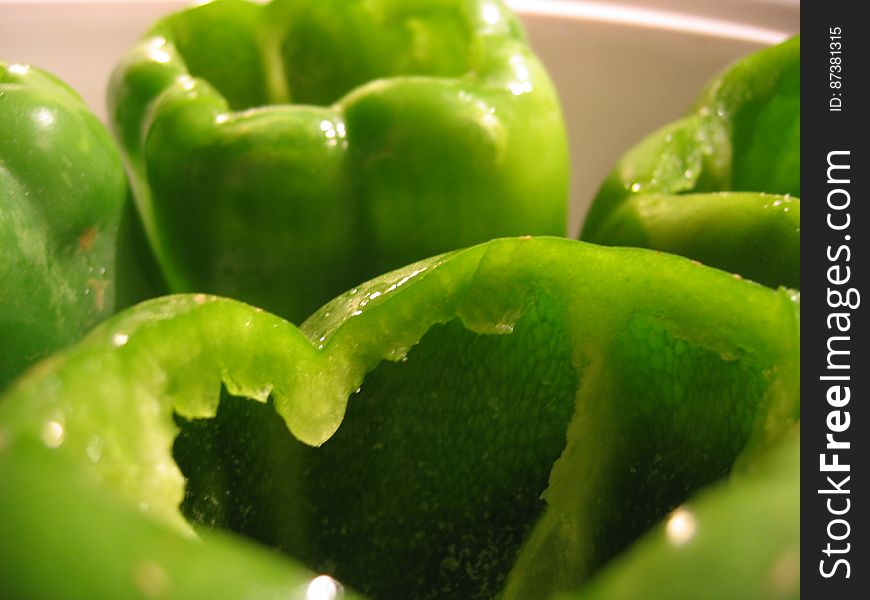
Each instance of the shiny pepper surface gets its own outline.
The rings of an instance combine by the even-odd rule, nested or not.
[[[111,119],[131,167],[135,194],[153,248],[172,291],[210,292],[237,298],[299,322],[322,303],[359,282],[412,261],[501,236],[531,234],[565,235],[568,168],[566,133],[555,89],[527,42],[516,18],[497,0],[348,1],[280,0],[264,5],[234,0],[221,0],[172,15],[160,21],[122,61],[114,74],[109,96]]]
[[[73,342],[116,309],[116,261],[123,210],[129,205],[127,180],[118,149],[107,130],[90,111],[78,94],[51,74],[31,66],[0,62],[0,389],[29,365]]]
[[[800,287],[800,37],[741,58],[713,80],[685,117],[656,131],[626,153],[600,188],[580,235],[586,241],[603,244],[646,247],[684,255],[771,286]]]

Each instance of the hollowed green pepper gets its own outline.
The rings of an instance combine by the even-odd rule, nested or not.
[[[578,592],[564,595],[559,599],[618,600],[629,598],[664,598],[671,600],[758,598],[797,600],[800,595],[800,436],[798,428],[788,433],[771,451],[751,461],[749,467],[736,474],[731,480],[718,483],[704,490],[687,504],[678,508],[631,549],[608,565],[590,584]]]
[[[800,287],[800,37],[740,59],[711,82],[687,116],[660,129],[635,146],[620,160],[595,197],[580,237],[594,243],[645,247],[681,254],[769,285]]]
[[[246,301],[299,322],[321,304],[356,283],[415,260],[501,236],[531,234],[565,235],[568,168],[566,134],[556,93],[542,66],[530,50],[517,19],[497,0],[402,1],[276,0],[268,5],[222,0],[165,17],[119,64],[110,86],[110,117],[131,167],[135,193],[151,243],[172,291],[213,292]]]
[[[740,455],[762,453],[799,419],[799,300],[790,291],[769,289],[679,257],[637,249],[603,248],[563,238],[503,239],[416,263],[358,287],[326,305],[300,328],[236,301],[202,295],[169,297],[144,303],[105,322],[75,347],[41,364],[0,400],[0,595],[47,597],[233,597],[272,589],[279,597],[303,597],[311,576],[295,564],[326,572],[374,598],[491,598],[537,581],[530,597],[547,598],[559,590],[572,590],[697,489],[726,475]],[[299,562],[269,556],[234,537],[210,534],[211,527],[229,529],[274,546]],[[192,524],[204,543],[189,539]],[[751,562],[754,549],[738,549]]]
[[[127,181],[119,153],[110,135],[77,94],[54,76],[34,67],[0,62],[0,264],[0,388],[4,388],[16,375],[37,360],[73,342],[114,311],[116,303],[116,264],[119,229],[128,197]]]

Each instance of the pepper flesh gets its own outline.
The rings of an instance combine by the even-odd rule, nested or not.
[[[795,38],[743,58],[714,79],[700,97],[687,116],[656,131],[633,148],[619,161],[596,195],[581,234],[581,239],[600,244],[646,247],[687,256],[774,287],[780,285],[800,287],[800,37]]]
[[[450,542],[437,532],[458,523],[493,522],[480,507],[499,506],[502,518],[523,514],[531,527],[538,514],[570,510],[582,544],[550,546],[546,559],[589,573],[695,489],[728,472],[744,448],[761,448],[774,442],[799,417],[799,330],[795,297],[674,257],[636,249],[607,249],[563,239],[504,239],[417,263],[364,285],[327,304],[301,330],[269,314],[230,300],[194,295],[157,299],[108,320],[75,348],[54,358],[23,380],[0,401],[0,515],[27,513],[16,490],[31,451],[82,483],[59,494],[88,503],[99,489],[115,499],[131,528],[127,543],[134,548],[148,519],[134,516],[135,507],[182,534],[190,532],[177,507],[185,494],[182,473],[171,451],[179,427],[177,419],[212,418],[231,403],[219,401],[221,382],[234,395],[269,401],[299,440],[322,447],[291,446],[286,461],[267,462],[265,481],[279,481],[274,496],[246,509],[272,511],[277,507],[292,523],[291,537],[275,544],[308,564],[331,564],[339,578],[378,597],[492,597],[506,573],[486,568],[494,558],[485,554],[470,555],[488,531],[485,527]],[[427,432],[437,420],[408,408],[469,411],[462,425],[481,437],[484,454],[434,447]],[[30,531],[10,529],[15,525],[0,518],[0,585],[28,591],[33,581],[20,579],[20,572],[63,584],[39,571],[44,561],[18,572],[26,553],[9,541],[29,539]],[[515,468],[541,461],[536,448],[555,446],[545,506],[518,513],[517,502],[536,500],[547,486],[547,469],[516,499]],[[272,439],[259,420],[237,421],[244,447],[265,449],[264,457],[284,442]],[[396,481],[388,466],[419,455],[419,478]],[[206,558],[206,545],[185,545],[176,552],[222,571],[223,560]],[[100,564],[109,578],[133,572],[127,554]],[[192,499],[196,524],[196,503],[234,503],[230,487]],[[587,473],[580,496],[561,484],[566,468]],[[497,377],[487,377],[487,363],[508,365],[510,385],[492,387]],[[67,553],[49,567],[78,569],[87,552]],[[76,526],[60,519],[48,535],[56,543]],[[79,538],[79,546],[99,545],[106,534],[97,528]],[[481,378],[452,391],[448,384],[461,373]],[[540,598],[563,588],[564,578],[538,589]],[[237,454],[226,463],[264,468]],[[189,474],[194,487],[216,469]],[[512,554],[501,540],[486,550]],[[569,390],[542,402],[547,388]],[[554,362],[567,367],[570,376],[556,376]],[[527,577],[521,560],[511,577]],[[563,342],[550,343],[552,331],[562,331]],[[260,561],[241,545],[231,550]],[[413,501],[392,502],[413,489]],[[516,346],[488,347],[491,338]],[[511,448],[525,439],[526,449],[519,455]],[[59,496],[30,483],[25,489]],[[461,589],[450,582],[465,572]],[[428,519],[437,504],[441,520]],[[393,392],[405,390],[408,406]],[[32,518],[17,527],[38,527]],[[619,467],[632,464],[641,476]]]
[[[577,593],[560,596],[560,600],[579,598],[594,600],[637,598],[666,598],[670,600],[765,598],[796,600],[800,598],[800,493],[800,435],[797,427],[767,453],[755,459],[750,470],[704,490],[687,504],[678,508],[661,524],[620,557],[615,560],[592,582]]]
[[[111,120],[131,166],[135,194],[152,245],[172,291],[216,293],[240,299],[299,322],[324,302],[361,281],[425,257],[506,235],[565,234],[568,166],[566,133],[556,93],[545,71],[528,46],[517,19],[497,0],[401,1],[276,0],[268,5],[224,0],[165,17],[123,60],[113,76],[109,97]]]

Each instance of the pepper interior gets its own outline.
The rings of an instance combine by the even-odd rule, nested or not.
[[[330,573],[344,583],[375,598],[492,598],[500,589],[522,542],[544,507],[541,497],[552,466],[564,448],[567,425],[574,411],[577,378],[566,333],[545,311],[531,309],[520,321],[511,335],[478,335],[456,321],[433,327],[401,362],[384,362],[367,376],[359,392],[350,397],[347,414],[336,435],[320,448],[305,447],[290,435],[272,407],[224,395],[215,419],[177,420],[182,428],[173,452],[188,481],[182,511],[194,525],[229,529],[279,549],[318,571]]]
[[[469,72],[473,65],[473,16],[466,14],[466,2],[427,2],[342,3],[338,8],[331,2],[274,2],[266,6],[234,2],[218,2],[176,14],[163,23],[165,34],[172,39],[192,75],[205,79],[224,95],[233,110],[288,103],[330,105],[356,87],[379,78],[411,75],[457,77]]]

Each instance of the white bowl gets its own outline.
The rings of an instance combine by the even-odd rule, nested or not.
[[[799,31],[800,0],[639,0],[586,2],[575,0],[509,0],[509,4],[520,14],[535,49],[547,66],[559,90],[569,131],[572,157],[572,198],[569,216],[570,235],[576,234],[593,194],[619,156],[648,132],[681,115],[708,79],[729,62],[747,53],[782,40]],[[162,15],[194,2],[183,0],[0,0],[0,60],[33,64],[53,72],[77,90],[100,117],[105,118],[104,94],[109,75],[119,57],[133,45],[146,28]]]

